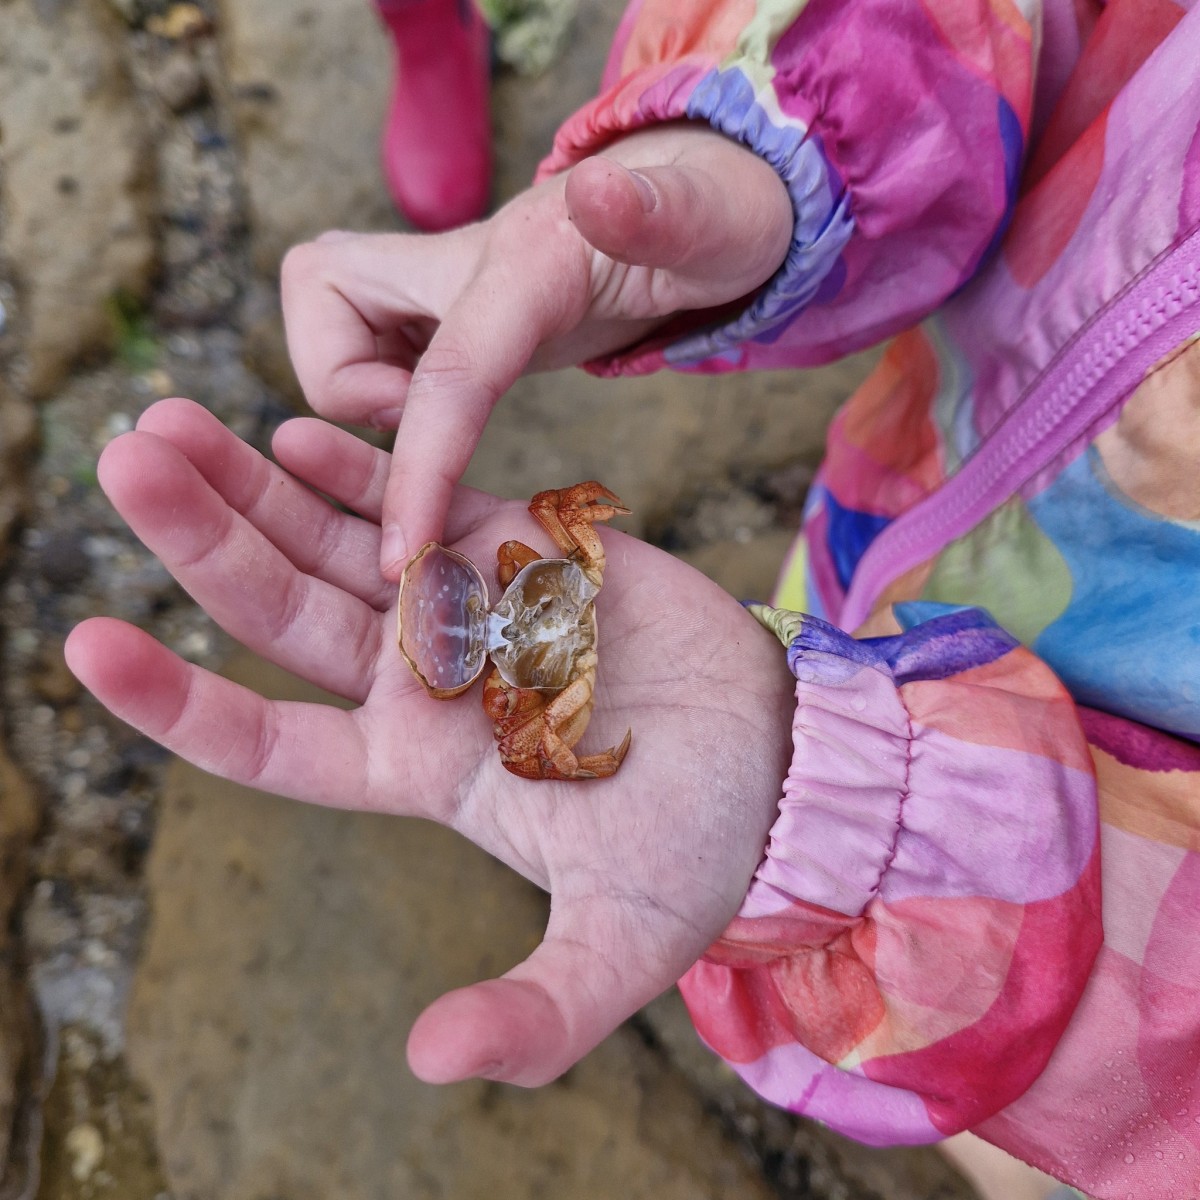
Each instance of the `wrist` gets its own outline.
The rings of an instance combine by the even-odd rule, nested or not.
[[[784,648],[770,629],[754,619],[752,613],[747,610],[741,646],[753,683],[752,696],[730,696],[729,711],[751,722],[759,752],[743,755],[748,776],[735,794],[736,802],[743,806],[741,826],[746,835],[741,839],[747,855],[739,873],[740,889],[735,904],[747,894],[770,846],[771,832],[780,815],[780,786],[788,773],[793,753],[793,722],[796,709],[796,680],[790,670]]]

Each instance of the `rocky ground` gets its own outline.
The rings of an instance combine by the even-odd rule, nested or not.
[[[403,1065],[403,1037],[417,1010],[443,989],[504,969],[534,945],[545,916],[543,897],[460,841],[425,825],[299,808],[199,776],[113,721],[77,687],[62,661],[62,639],[79,618],[102,611],[141,623],[187,657],[284,696],[310,692],[231,647],[124,530],[95,484],[96,454],[158,396],[189,394],[260,446],[280,419],[302,406],[284,356],[274,278],[285,247],[329,227],[398,228],[377,173],[375,139],[386,100],[388,50],[365,0],[0,0],[0,618],[4,678],[0,751],[0,1199],[405,1197],[738,1198],[965,1200],[965,1186],[930,1152],[870,1152],[758,1104],[696,1044],[673,995],[649,1007],[560,1082],[534,1093],[474,1083],[439,1090],[416,1084]],[[573,373],[524,381],[499,409],[468,476],[475,485],[522,497],[551,481],[600,475],[635,508],[634,529],[685,556],[737,594],[764,594],[787,543],[829,414],[864,368],[858,363],[812,374],[798,403],[794,378],[595,380]],[[499,202],[523,185],[558,121],[588,95],[619,11],[604,0],[579,12],[538,76],[499,69],[495,89]],[[466,916],[454,904],[465,890],[481,899]]]

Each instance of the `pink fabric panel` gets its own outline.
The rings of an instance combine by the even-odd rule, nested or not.
[[[793,736],[797,750],[784,785],[784,800],[766,853],[741,910],[740,916],[764,915],[777,907],[779,896],[798,897],[852,917],[861,913],[875,891],[894,850],[907,776],[908,722],[891,678],[877,670],[865,666],[839,689],[798,681]]]

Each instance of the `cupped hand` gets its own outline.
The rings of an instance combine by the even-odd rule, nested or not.
[[[332,233],[289,251],[282,272],[282,298],[289,349],[300,383],[314,409],[330,419],[399,429],[383,503],[383,573],[395,581],[406,557],[425,541],[439,538],[453,493],[496,401],[523,372],[579,363],[634,343],[674,313],[723,305],[755,292],[782,264],[792,231],[792,211],[784,185],[766,161],[707,126],[677,123],[635,133],[522,194],[482,223],[438,235]]]
[[[139,629],[109,618],[95,617],[73,630],[66,649],[72,671],[112,712],[195,765],[240,783],[318,804],[429,818],[452,827],[551,893],[550,919],[541,946],[504,976],[444,995],[422,1014],[409,1039],[413,1071],[431,1083],[480,1076],[523,1084],[545,1083],[567,1069],[637,1008],[671,985],[721,932],[736,910],[764,847],[790,753],[791,681],[780,646],[734,600],[691,568],[636,539],[603,529],[608,567],[598,602],[600,659],[594,716],[579,749],[603,749],[632,727],[633,745],[620,771],[610,779],[571,783],[521,780],[502,768],[476,689],[453,701],[434,701],[418,686],[395,646],[395,589],[379,575],[379,517],[388,469],[387,455],[320,421],[300,418],[281,427],[274,442],[281,469],[244,444],[199,406],[177,399],[159,403],[102,454],[99,479],[135,532],[218,623],[252,650],[357,707],[273,701],[182,660]],[[450,544],[481,565],[492,563],[498,543],[513,536],[549,552],[554,548],[523,505],[460,488],[454,492],[445,526]]]

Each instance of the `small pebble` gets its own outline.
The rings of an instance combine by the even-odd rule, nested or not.
[[[179,3],[171,6],[165,14],[154,14],[147,19],[146,28],[149,33],[170,40],[179,40],[196,36],[209,32],[211,27],[208,17],[197,5],[189,3]]]
[[[136,0],[109,0],[110,5],[129,25],[135,25],[138,16]]]
[[[80,530],[68,529],[51,536],[41,548],[36,557],[35,566],[45,580],[54,587],[64,589],[78,586],[88,576],[91,566],[85,548],[85,537]]]
[[[80,695],[81,687],[65,663],[60,652],[46,655],[41,670],[31,677],[35,692],[42,699],[57,706],[73,701]],[[83,766],[87,763],[68,763],[73,766]]]
[[[92,1123],[83,1123],[72,1128],[68,1133],[65,1140],[66,1149],[71,1159],[71,1169],[74,1179],[78,1182],[85,1182],[92,1176],[104,1157],[104,1143],[100,1132]]]
[[[106,440],[110,440],[124,433],[131,431],[134,427],[134,418],[127,412],[120,411],[110,414],[104,424],[104,432]]]
[[[161,369],[154,369],[147,372],[144,377],[150,391],[162,397],[170,395],[174,389],[174,382],[171,376],[165,371]]]
[[[172,112],[181,113],[207,98],[207,83],[199,66],[191,54],[182,49],[170,53],[155,70],[152,82],[157,95]]]

